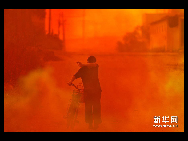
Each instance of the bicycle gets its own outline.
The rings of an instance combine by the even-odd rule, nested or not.
[[[68,109],[67,115],[66,119],[67,117],[67,128],[71,127],[69,128],[73,129],[74,127],[76,122],[78,122],[77,118],[78,114],[78,111],[80,103],[84,103],[83,94],[83,89],[81,89],[77,86],[76,86],[73,84],[70,85],[72,86],[76,89],[74,91],[73,89],[72,100],[71,98],[71,103]]]

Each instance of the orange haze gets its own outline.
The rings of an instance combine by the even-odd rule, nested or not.
[[[154,9],[51,9],[51,32],[53,31],[54,34],[58,34],[58,20],[60,16],[61,22],[63,18],[59,15],[63,13],[65,21],[65,35],[66,41],[67,51],[78,51],[82,50],[93,51],[115,51],[115,46],[117,41],[122,39],[123,35],[134,30],[135,26],[142,25],[142,14],[147,13],[154,13],[158,10]],[[49,9],[47,9],[46,12],[47,13],[46,18],[46,24],[45,28],[47,33],[49,32]],[[62,40],[62,27],[60,27],[60,37]],[[85,45],[82,44],[83,39],[85,39]],[[78,44],[81,44],[81,47],[78,48]],[[85,26],[82,25],[85,24]]]
[[[136,26],[142,25],[142,14],[160,12],[159,10],[153,9],[56,9],[52,9],[51,33],[58,34],[58,18],[62,23],[62,18],[59,14],[63,14],[65,22],[65,47],[67,51],[57,50],[53,48],[57,42],[53,36],[47,36],[44,32],[40,33],[40,27],[48,33],[48,29],[49,9],[46,10],[46,17],[43,16],[41,25],[36,15],[37,11],[21,10],[5,10],[4,42],[6,43],[4,46],[4,117],[4,132],[41,132],[88,131],[84,115],[84,104],[80,104],[78,119],[79,123],[76,123],[74,130],[66,129],[67,121],[64,117],[67,113],[67,109],[69,105],[73,88],[67,85],[73,75],[77,72],[79,68],[75,62],[79,61],[86,64],[88,56],[94,55],[99,65],[98,71],[100,84],[102,89],[101,100],[101,105],[102,123],[96,131],[107,132],[118,132],[145,131],[149,132],[184,131],[184,56],[183,52],[115,52],[116,42],[122,39],[126,32],[132,32]],[[158,128],[153,127],[154,121],[154,116],[178,116],[178,127],[174,128]],[[44,9],[38,11],[38,16],[45,15]],[[63,39],[62,32],[62,26],[60,26],[60,39]],[[73,82],[77,85],[82,79],[77,79]],[[35,15],[30,18],[26,15]],[[53,47],[48,49],[49,45]]]

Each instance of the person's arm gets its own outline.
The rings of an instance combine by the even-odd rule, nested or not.
[[[96,63],[92,63],[82,64],[81,62],[77,62],[79,67],[85,67],[83,66],[92,67],[97,67],[99,65]]]
[[[68,83],[69,87],[71,85],[74,80],[81,77],[83,73],[83,68],[80,68],[76,74],[74,75],[73,76],[69,82]]]
[[[68,85],[71,85],[72,83],[76,78],[74,75],[72,78],[68,83]]]

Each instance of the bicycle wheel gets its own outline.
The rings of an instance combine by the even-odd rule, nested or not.
[[[71,127],[69,128],[73,129],[77,120],[78,110],[78,104],[74,103],[71,103],[71,104],[68,111],[67,116],[67,128]]]

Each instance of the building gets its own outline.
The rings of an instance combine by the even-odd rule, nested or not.
[[[166,16],[166,13],[158,13],[156,14],[144,14],[142,18],[142,24],[144,27],[148,27],[148,29],[151,23],[161,19],[162,18]]]
[[[11,43],[16,45],[25,46],[36,46],[41,40],[45,35],[45,10],[43,9],[5,9],[4,12],[4,35],[5,43]]]
[[[174,15],[168,14],[159,20],[157,20],[151,23],[150,26],[150,46],[149,46],[151,51],[159,51],[174,52],[184,50],[184,14],[182,13],[178,14],[172,14]]]
[[[154,14],[144,14],[142,18],[142,36],[146,43],[147,49],[150,50],[150,24],[161,19],[162,18],[166,16],[166,13],[158,13]]]
[[[177,51],[184,50],[184,9],[166,9],[159,12],[160,13],[152,14],[144,14],[143,17],[143,21],[142,26],[143,30],[142,33],[143,39],[145,39],[146,44],[149,51]]]

